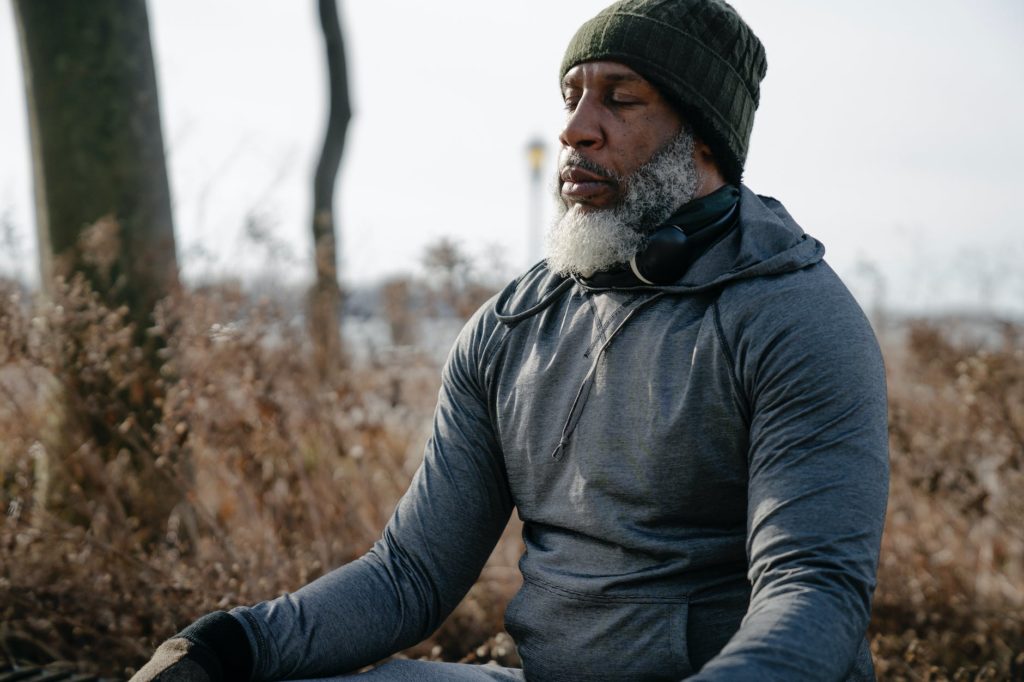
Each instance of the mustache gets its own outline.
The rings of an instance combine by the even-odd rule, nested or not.
[[[622,179],[614,172],[584,157],[581,153],[576,150],[567,150],[562,153],[559,160],[559,174],[569,167],[575,167],[599,176],[609,181],[618,182]]]

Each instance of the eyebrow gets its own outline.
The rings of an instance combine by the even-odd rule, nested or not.
[[[646,82],[644,78],[637,74],[629,73],[614,73],[602,77],[603,80],[615,83],[622,82]],[[573,86],[568,77],[562,81],[562,89]]]
[[[627,81],[634,82],[640,82],[646,80],[638,74],[630,73],[616,73],[605,76],[606,80],[617,82]]]

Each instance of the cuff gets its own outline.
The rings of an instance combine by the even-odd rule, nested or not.
[[[196,646],[190,650],[188,656],[203,668],[211,680],[230,682],[248,682],[252,676],[253,666],[253,656],[245,630],[236,618],[225,612],[219,611],[203,616],[175,636],[191,641]]]

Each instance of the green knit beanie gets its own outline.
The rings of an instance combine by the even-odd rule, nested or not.
[[[726,179],[737,184],[741,177],[759,97],[759,86],[766,73],[767,65],[765,51],[760,41],[732,7],[722,0],[620,0],[605,9],[579,29],[569,44],[560,69],[560,81],[571,68],[583,62],[607,60],[625,64],[654,84],[676,106],[702,139],[709,145]]]

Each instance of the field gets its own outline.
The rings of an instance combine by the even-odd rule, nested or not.
[[[191,291],[165,308],[152,334],[161,344],[156,409],[146,409],[137,352],[122,311],[107,310],[80,284],[64,285],[48,303],[0,282],[0,552],[0,660],[72,660],[84,669],[122,678],[142,664],[156,644],[204,612],[273,597],[363,553],[376,538],[421,458],[438,385],[435,357],[408,347],[371,349],[334,377],[318,371],[303,328],[271,302],[253,300],[238,288],[219,286]],[[870,636],[880,680],[1024,680],[1024,328],[1007,323],[979,337],[967,326],[909,323],[884,337],[890,389],[891,497]],[[518,529],[512,524],[471,593],[433,638],[405,654],[448,660],[516,662],[514,647],[502,630],[503,605],[517,588]]]

